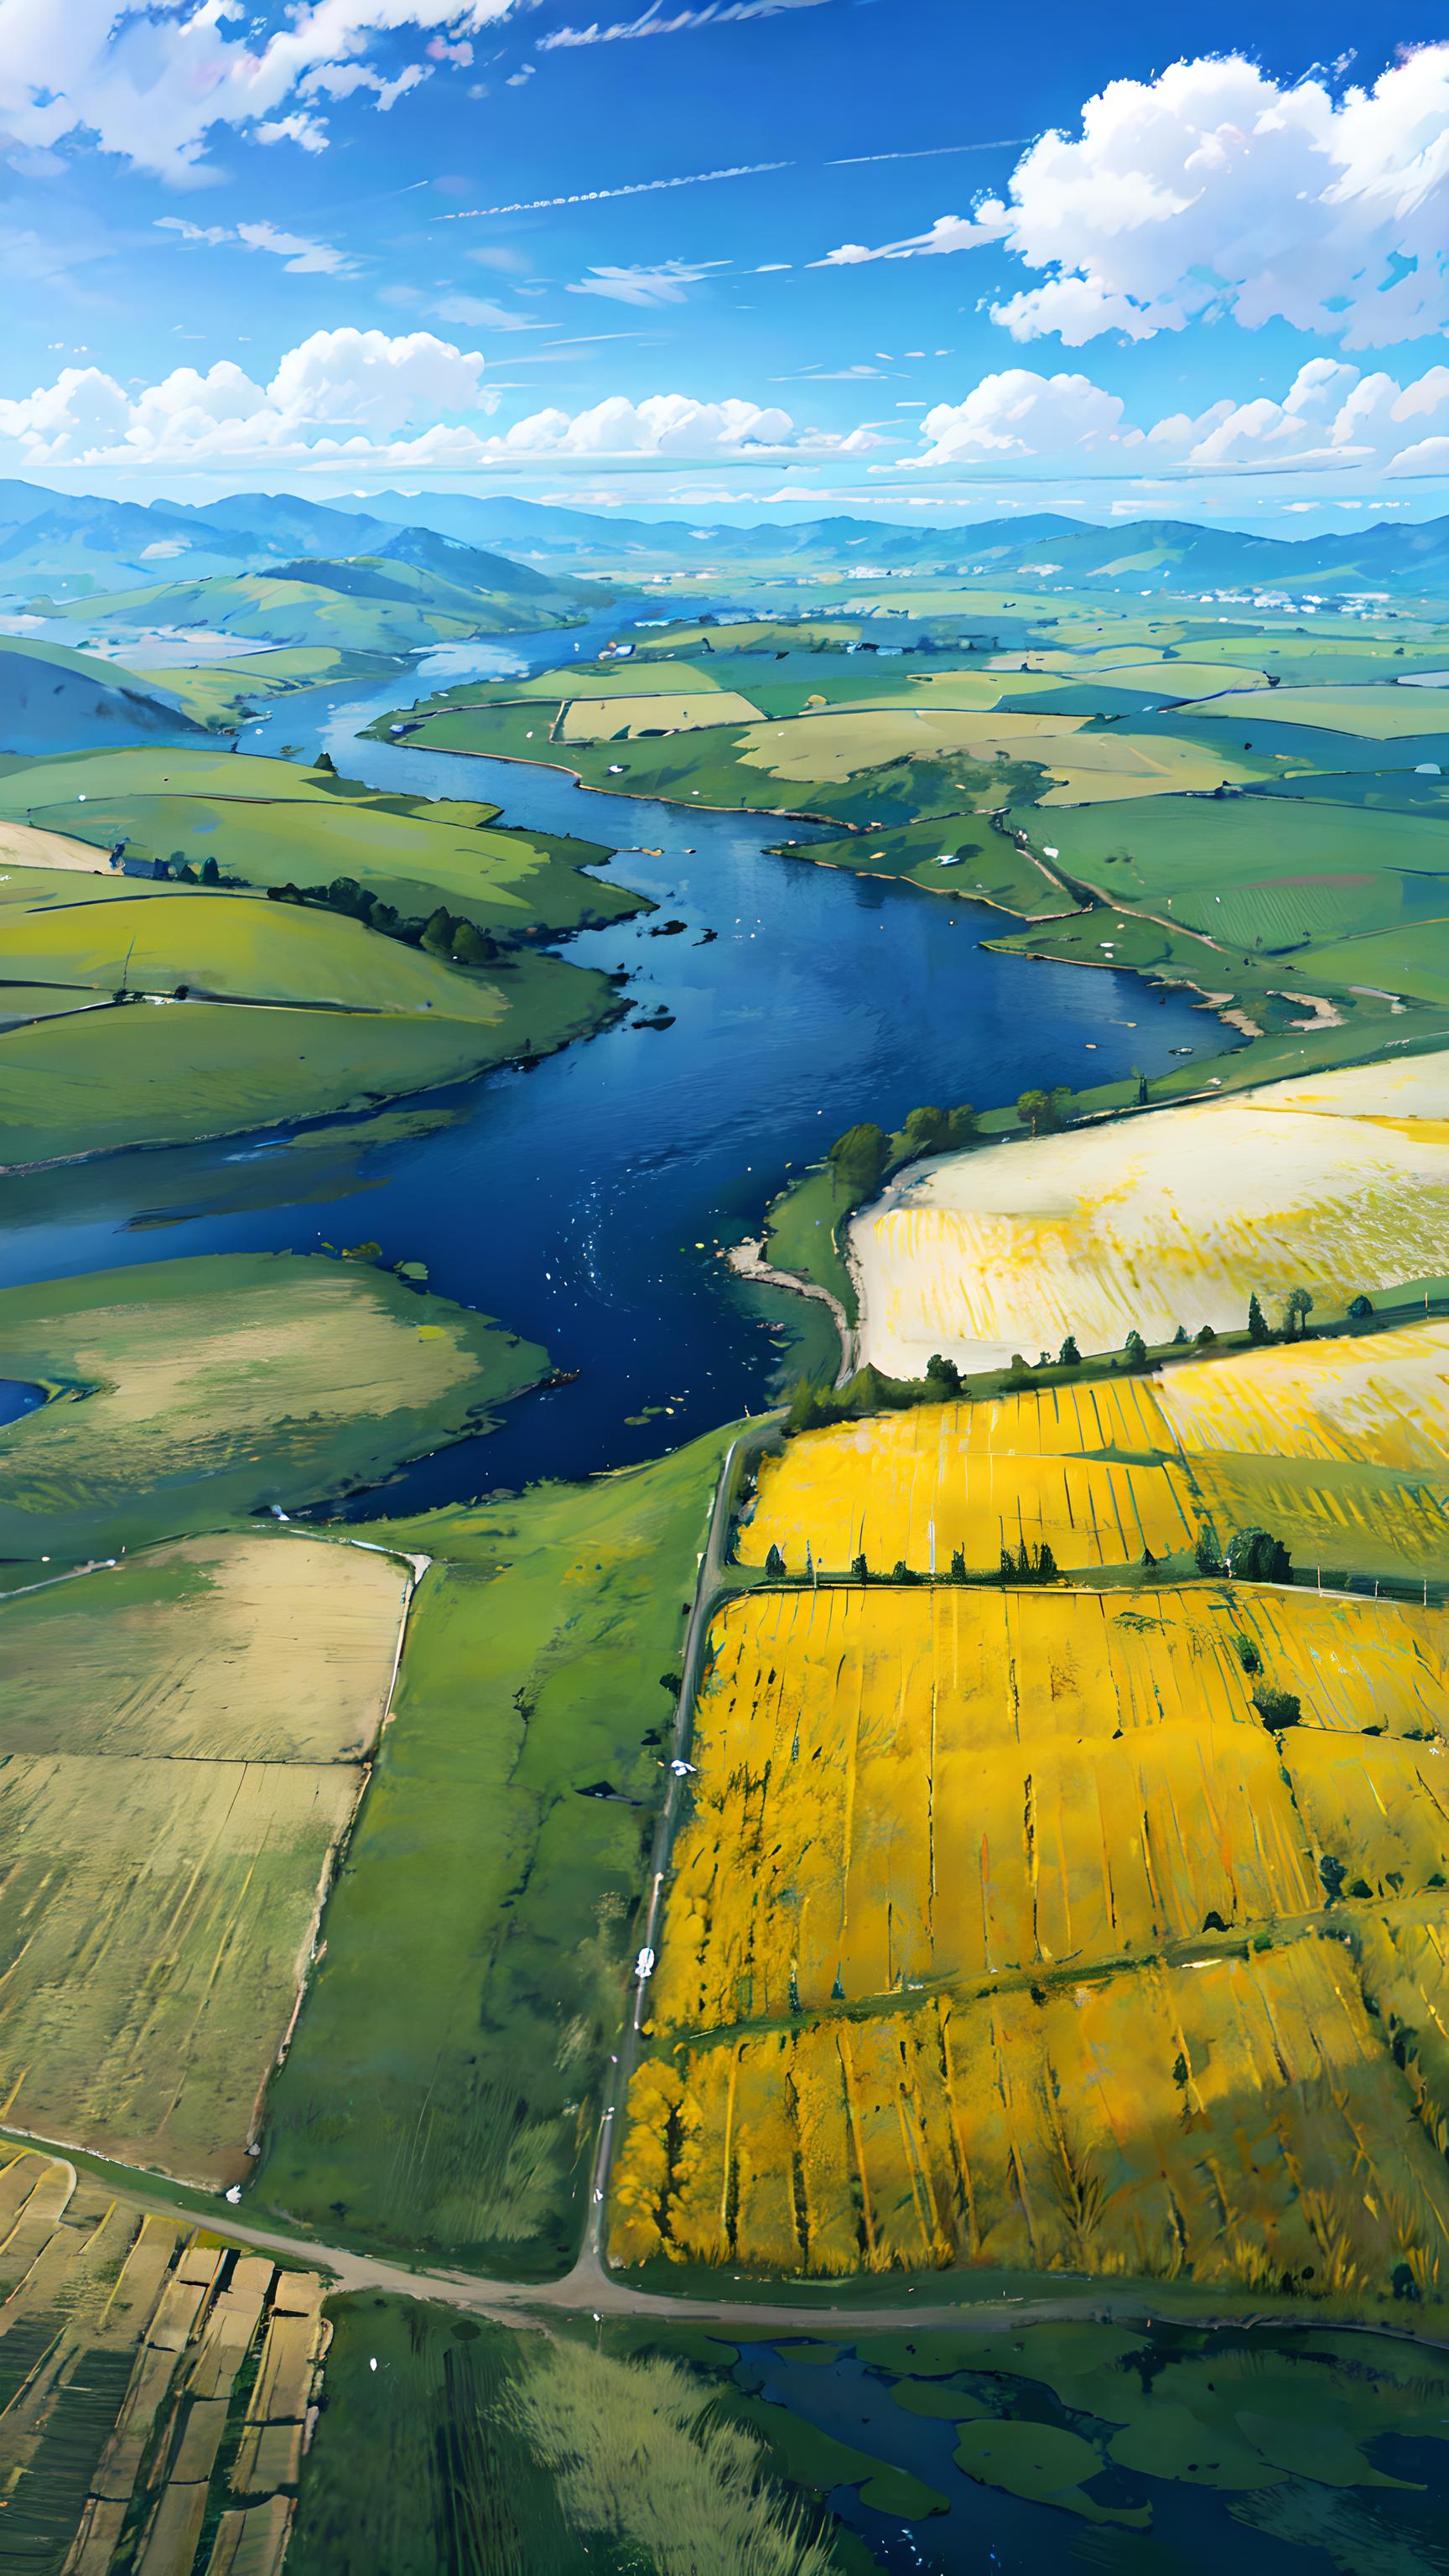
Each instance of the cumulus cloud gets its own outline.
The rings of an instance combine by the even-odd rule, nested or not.
[[[592,266],[584,278],[567,286],[568,293],[598,296],[641,308],[686,302],[687,289],[726,263],[713,261],[691,265],[674,259],[657,265]]]
[[[1383,372],[1366,373],[1346,362],[1321,357],[1302,366],[1281,401],[1263,396],[1238,405],[1224,398],[1197,415],[1173,414],[1145,427],[1128,419],[1123,401],[1080,372],[1045,376],[1021,367],[984,377],[960,403],[935,405],[921,422],[923,452],[907,461],[916,469],[1035,462],[1067,467],[1084,456],[1134,472],[1167,465],[1189,474],[1343,469],[1396,477],[1443,473],[1449,465],[1449,366],[1435,366],[1405,385]]]
[[[315,333],[285,354],[267,383],[259,383],[233,361],[175,370],[155,385],[129,391],[97,367],[70,367],[25,398],[0,401],[0,472],[144,465],[179,472],[264,467],[470,470],[543,459],[558,464],[729,461],[863,455],[881,442],[866,428],[842,434],[798,427],[787,411],[739,398],[709,403],[678,393],[610,399],[575,414],[553,407],[539,409],[500,433],[480,427],[499,399],[484,382],[484,359],[424,331],[401,335],[344,329]]]
[[[24,155],[46,154],[65,139],[84,136],[138,168],[178,183],[194,179],[214,127],[244,128],[263,144],[289,142],[314,153],[327,147],[326,120],[298,101],[368,90],[383,109],[425,76],[426,65],[413,64],[389,81],[364,63],[369,46],[377,35],[430,31],[450,43],[454,62],[471,37],[513,14],[521,0],[305,0],[261,43],[241,0],[154,0],[142,9],[129,0],[71,0],[62,8],[44,8],[29,0],[0,0],[0,135]]]
[[[341,276],[354,274],[354,263],[335,245],[279,229],[266,220],[239,223],[235,228],[222,225],[201,226],[182,217],[166,216],[155,219],[155,228],[170,231],[183,241],[212,248],[228,243],[282,257],[289,272]]]
[[[1068,457],[1142,442],[1142,431],[1123,428],[1125,405],[1081,374],[1063,373],[1047,378],[1019,367],[987,376],[959,404],[939,404],[928,411],[920,427],[928,448],[914,463],[933,468],[956,463],[1003,462],[1050,454]]]
[[[1085,103],[1077,136],[1049,131],[1023,155],[1002,198],[984,198],[967,218],[942,217],[929,233],[874,249],[849,243],[828,255],[825,266],[1003,244],[1041,278],[991,306],[992,318],[1021,342],[1052,332],[1074,347],[1111,330],[1138,340],[1224,315],[1251,329],[1276,320],[1370,350],[1449,325],[1449,43],[1438,42],[1396,61],[1370,88],[1350,87],[1337,98],[1320,75],[1284,85],[1239,54],[1177,62],[1153,81],[1117,80]]]

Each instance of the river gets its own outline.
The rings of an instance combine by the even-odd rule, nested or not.
[[[809,827],[582,791],[560,772],[360,740],[369,722],[446,679],[504,674],[585,655],[629,620],[619,611],[589,628],[444,651],[376,691],[341,690],[290,700],[246,731],[247,751],[329,750],[339,770],[390,791],[496,800],[506,823],[580,835],[620,851],[609,872],[687,924],[681,936],[651,937],[649,919],[579,935],[559,948],[582,963],[629,970],[631,995],[675,1015],[664,1031],[619,1024],[528,1069],[502,1071],[411,1106],[449,1115],[374,1119],[105,1160],[5,1183],[0,1282],[45,1278],[187,1253],[380,1242],[386,1261],[423,1260],[433,1288],[506,1320],[578,1379],[516,1402],[498,1429],[419,1462],[387,1489],[388,1506],[414,1508],[548,1475],[578,1475],[645,1457],[768,1401],[779,1377],[782,1298],[735,1282],[718,1254],[759,1222],[769,1197],[856,1118],[894,1125],[917,1102],[999,1104],[1027,1086],[1166,1070],[1176,1049],[1220,1050],[1228,1036],[1180,996],[1159,998],[1130,976],[991,955],[978,942],[1003,928],[1001,915],[960,899],[767,854],[769,842]]]

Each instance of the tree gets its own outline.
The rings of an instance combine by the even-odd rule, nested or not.
[[[1016,1105],[1017,1115],[1028,1127],[1032,1136],[1057,1130],[1062,1124],[1060,1103],[1063,1096],[1060,1090],[1048,1091],[1038,1088],[1030,1088],[1019,1094]]]
[[[959,1148],[974,1140],[978,1134],[977,1112],[971,1104],[961,1104],[946,1112],[946,1144],[952,1148]]]
[[[1301,1722],[1301,1702],[1297,1695],[1262,1687],[1253,1693],[1253,1702],[1266,1728],[1276,1733]]]
[[[896,1161],[908,1161],[941,1151],[946,1139],[946,1116],[940,1108],[932,1106],[920,1106],[909,1111],[898,1134],[892,1141],[892,1156]]]
[[[1059,1355],[1059,1366],[1076,1367],[1081,1364],[1081,1356],[1074,1334],[1068,1333],[1062,1344]]]
[[[1291,1561],[1288,1550],[1281,1540],[1259,1527],[1251,1526],[1234,1534],[1226,1550],[1226,1569],[1233,1578],[1251,1581],[1285,1583],[1291,1580]]]
[[[1249,1339],[1255,1346],[1271,1342],[1272,1334],[1257,1294],[1253,1292],[1250,1297],[1247,1324]]]
[[[764,1568],[767,1577],[776,1581],[785,1575],[786,1569],[785,1557],[777,1544],[772,1544],[767,1554]]]
[[[218,862],[214,855],[208,855],[203,861],[201,869],[201,881],[204,886],[215,887],[220,883],[220,872]]]
[[[1137,1080],[1137,1088],[1136,1093],[1137,1105],[1149,1105],[1149,1086],[1147,1077],[1139,1073]]]
[[[1041,1581],[1055,1580],[1058,1571],[1052,1548],[1048,1541],[1043,1541],[1035,1554],[1034,1574]]]
[[[313,766],[316,770],[333,776],[337,775],[335,762],[330,754],[324,749],[319,754]]]
[[[1203,1348],[1208,1347],[1215,1343],[1217,1336],[1214,1328],[1209,1324],[1205,1324],[1199,1328],[1194,1338],[1196,1346]]]
[[[1140,1368],[1147,1366],[1148,1356],[1147,1346],[1140,1332],[1134,1328],[1127,1334],[1124,1350],[1128,1368]]]
[[[828,1159],[838,1182],[858,1201],[874,1196],[885,1173],[889,1150],[885,1132],[875,1122],[862,1122],[845,1130],[829,1148]]]
[[[451,953],[454,960],[464,966],[477,967],[489,963],[497,954],[495,943],[471,921],[460,921],[454,932],[451,944]]]
[[[428,950],[447,953],[450,949],[456,923],[445,907],[439,906],[425,922],[421,936],[421,945]]]
[[[1225,1571],[1213,1534],[1205,1522],[1200,1528],[1193,1552],[1198,1571],[1206,1575],[1217,1575]]]
[[[1240,1632],[1235,1637],[1235,1643],[1241,1667],[1245,1674],[1258,1675],[1262,1669],[1261,1652],[1253,1639]]]
[[[963,1548],[958,1546],[953,1552],[951,1560],[951,1577],[953,1581],[964,1582],[967,1578],[967,1570]]]
[[[869,1571],[866,1557],[863,1552],[853,1557],[851,1565],[851,1576],[863,1585],[869,1581]]]
[[[1180,1323],[1176,1328],[1172,1338],[1174,1346],[1186,1346],[1189,1338],[1185,1327]]]
[[[925,1374],[927,1385],[945,1401],[959,1396],[961,1384],[960,1372],[956,1362],[938,1352],[928,1360]]]
[[[1291,1289],[1285,1298],[1283,1312],[1283,1329],[1286,1339],[1301,1338],[1308,1318],[1314,1304],[1312,1294],[1300,1285]]]
[[[1348,1318],[1357,1322],[1370,1318],[1375,1311],[1372,1302],[1367,1295],[1360,1292],[1352,1299],[1347,1308]]]

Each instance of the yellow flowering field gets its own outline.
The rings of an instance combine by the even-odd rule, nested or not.
[[[1366,2007],[1350,1955],[1340,1944],[1304,1936],[1247,1956],[1228,1955],[968,1996],[951,1995],[683,2048],[641,2066],[630,2092],[630,2127],[617,2166],[610,2251],[626,2263],[655,2255],[817,2274],[975,2262],[1003,2268],[1165,2276],[1276,2290],[1286,2271],[1325,2291],[1378,2285],[1405,2261],[1427,2292],[1449,2277],[1449,2178]]]
[[[1169,1339],[1177,1325],[1240,1326],[1252,1290],[1271,1304],[1300,1282],[1324,1305],[1344,1305],[1355,1292],[1449,1272],[1449,1055],[1438,1053],[1381,1079],[1375,1092],[1352,1074],[1265,1086],[1237,1097],[1168,1108],[1145,1120],[1111,1123],[948,1157],[895,1184],[851,1226],[850,1247],[861,1290],[861,1355],[892,1375],[919,1376],[935,1351],[977,1370],[1057,1348],[1070,1331],[1084,1351],[1120,1348],[1134,1327],[1151,1343]]]
[[[926,1406],[799,1435],[760,1467],[756,1508],[739,1533],[737,1552],[742,1564],[761,1566],[775,1544],[793,1572],[804,1567],[807,1546],[816,1567],[843,1570],[863,1551],[872,1570],[888,1570],[900,1560],[915,1571],[945,1570],[959,1547],[970,1571],[996,1571],[1002,1548],[1047,1543],[1063,1569],[1118,1565],[1191,1547],[1201,1518],[1187,1473],[1178,1465],[1091,1460],[1055,1452],[1042,1457],[988,1442],[997,1406]],[[1120,1446],[1172,1445],[1170,1431],[1147,1428],[1154,1409],[1150,1395],[1104,1436],[1090,1406],[1067,1407],[1049,1428],[1058,1438]],[[1025,1436],[1025,1421],[1006,1431],[1006,1441]]]
[[[1334,1337],[1298,1345],[1272,1345],[1218,1361],[1177,1364],[1153,1382],[1170,1438],[1191,1452],[1364,1462],[1396,1470],[1443,1472],[1449,1451],[1449,1320],[1427,1319],[1380,1334]]]
[[[714,1667],[698,1708],[694,1809],[680,1833],[653,2002],[657,2029],[672,2034],[891,1994],[905,1985],[1074,1961],[1123,1959],[1199,1933],[1211,1915],[1227,1928],[1314,1910],[1325,1901],[1320,1859],[1372,1853],[1371,1876],[1421,1889],[1449,1860],[1449,1820],[1436,1803],[1438,1772],[1449,1768],[1431,1735],[1443,1709],[1449,1625],[1438,1613],[1265,1590],[1041,1592],[940,1587],[760,1593],[732,1603],[716,1625]],[[1301,1699],[1302,1722],[1277,1744],[1250,1696],[1264,1681]],[[1314,1730],[1351,1749],[1352,1761],[1332,1766]],[[1371,1783],[1381,1773],[1396,1825],[1379,1818]],[[1257,1677],[1244,1671],[1240,1638],[1257,1652]]]

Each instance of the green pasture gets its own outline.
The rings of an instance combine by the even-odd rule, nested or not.
[[[401,656],[345,650],[329,644],[275,648],[197,665],[151,670],[138,666],[131,675],[149,687],[171,692],[189,717],[213,730],[234,727],[254,705],[317,687],[354,681],[380,683],[389,673],[405,667]]]
[[[316,884],[346,875],[408,917],[425,916],[441,902],[497,935],[511,939],[615,920],[641,908],[629,890],[581,873],[609,855],[597,844],[496,827],[496,806],[381,795],[323,772],[276,760],[202,749],[85,754],[25,763],[0,763],[0,815],[72,836],[104,851],[125,837],[128,858],[188,862],[198,870],[208,856],[250,885]]]
[[[298,2220],[324,2235],[533,2278],[563,2272],[582,2238],[601,2086],[624,2005],[644,1863],[662,1785],[680,1648],[728,1429],[650,1465],[572,1486],[539,1486],[520,1498],[368,1525],[372,1538],[434,1559],[415,1599],[393,1718],[328,1921],[328,1948],[272,2094],[252,2213]]]
[[[402,1462],[487,1425],[492,1408],[545,1375],[546,1355],[471,1310],[415,1290],[370,1264],[316,1256],[235,1254],[195,1257],[0,1290],[0,1377],[46,1387],[52,1400],[0,1430],[0,1555],[76,1560],[373,1485]]]

